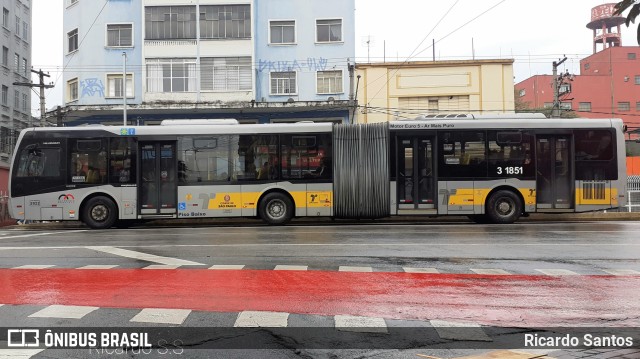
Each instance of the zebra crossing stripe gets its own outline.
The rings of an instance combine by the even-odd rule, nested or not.
[[[308,266],[292,265],[278,265],[273,269],[276,270],[295,270],[304,271],[308,270]]]
[[[240,270],[244,268],[246,266],[244,265],[214,265],[209,268],[209,269],[214,270]]]
[[[439,320],[431,320],[430,322],[440,337],[440,338],[444,339],[466,341],[492,341],[492,339],[487,335],[479,324],[473,323],[468,323],[454,322]]]
[[[141,310],[138,314],[131,319],[130,322],[155,323],[160,324],[172,324],[181,325],[187,317],[191,312],[191,310],[185,309],[170,309],[150,308],[146,308]]]
[[[118,267],[118,265],[87,265],[85,266],[76,268],[78,269],[97,270],[112,269],[116,267]]]
[[[100,308],[99,307],[83,306],[52,305],[28,316],[34,318],[54,318],[77,319],[81,319],[88,314]]]
[[[23,265],[21,266],[15,267],[12,269],[44,269],[53,267],[56,265]]]
[[[144,269],[152,269],[169,270],[176,269],[180,267],[179,265],[151,265],[141,268]]]
[[[602,270],[605,272],[614,275],[618,276],[631,275],[640,275],[640,272],[635,270],[627,269],[609,269],[605,270]]]
[[[477,274],[488,275],[510,275],[511,273],[501,269],[478,268],[470,268],[470,270]]]
[[[36,355],[45,350],[46,349],[0,349],[0,358],[13,359],[28,359]]]
[[[550,276],[562,276],[573,275],[577,275],[579,274],[575,272],[570,270],[562,269],[534,269],[537,271]]]
[[[388,329],[385,321],[383,318],[354,316],[346,315],[335,315],[334,320],[336,329],[342,331],[376,333],[388,333]]]
[[[238,316],[234,324],[234,327],[288,327],[288,321],[289,313],[279,312],[253,311],[243,311]]]
[[[346,272],[373,272],[373,271],[372,267],[364,267],[346,266],[340,266],[339,269],[339,271]]]
[[[404,272],[409,273],[419,273],[434,274],[441,273],[435,268],[419,268],[403,267]]]

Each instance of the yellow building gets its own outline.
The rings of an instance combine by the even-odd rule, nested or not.
[[[413,118],[421,114],[452,113],[469,113],[480,114],[513,113],[515,109],[514,94],[513,59],[498,59],[496,60],[468,60],[421,62],[356,64],[356,73],[360,76],[357,96],[359,107],[356,114],[358,123],[373,123],[405,118]]]

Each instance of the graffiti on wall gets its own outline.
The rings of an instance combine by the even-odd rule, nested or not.
[[[105,92],[105,87],[103,83],[100,79],[96,78],[88,78],[80,82],[82,92],[81,98],[86,96],[91,97],[98,95],[101,97],[105,97],[104,90]]]
[[[272,72],[295,71],[301,71],[305,70],[313,72],[326,70],[329,61],[325,58],[311,58],[311,57],[306,60],[294,60],[290,61],[286,60],[282,61],[275,61],[259,59],[258,62],[258,71],[260,72],[267,71]]]

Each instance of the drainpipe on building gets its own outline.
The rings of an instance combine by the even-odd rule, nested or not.
[[[200,40],[200,0],[198,0],[196,6],[196,42],[197,47],[196,62],[196,71],[197,75],[196,84],[197,94],[196,103],[201,103],[201,89],[200,85],[201,77],[201,70],[200,72],[201,67]]]
[[[127,88],[126,84],[127,74],[127,54],[128,53],[124,52],[122,53],[123,59],[123,79],[122,83],[123,105],[123,126],[127,127]]]
[[[352,108],[353,112],[352,120],[349,122],[353,123],[355,115],[356,104],[355,95],[355,88],[354,83],[355,79],[354,74],[355,76],[355,65],[353,64],[349,64],[348,66],[350,86],[349,93],[349,107]]]

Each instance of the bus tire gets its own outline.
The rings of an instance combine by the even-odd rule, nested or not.
[[[110,199],[104,196],[97,196],[88,200],[84,206],[82,219],[86,225],[93,229],[106,229],[112,227],[118,218],[117,209],[115,203]]]
[[[289,197],[281,193],[275,192],[267,194],[260,202],[259,211],[260,218],[268,224],[271,225],[281,225],[290,221],[293,216],[293,203]]]
[[[522,202],[518,196],[514,192],[507,190],[499,190],[491,195],[488,200],[486,208],[486,215],[491,223],[502,224],[511,224],[518,220],[522,212],[523,206]]]

